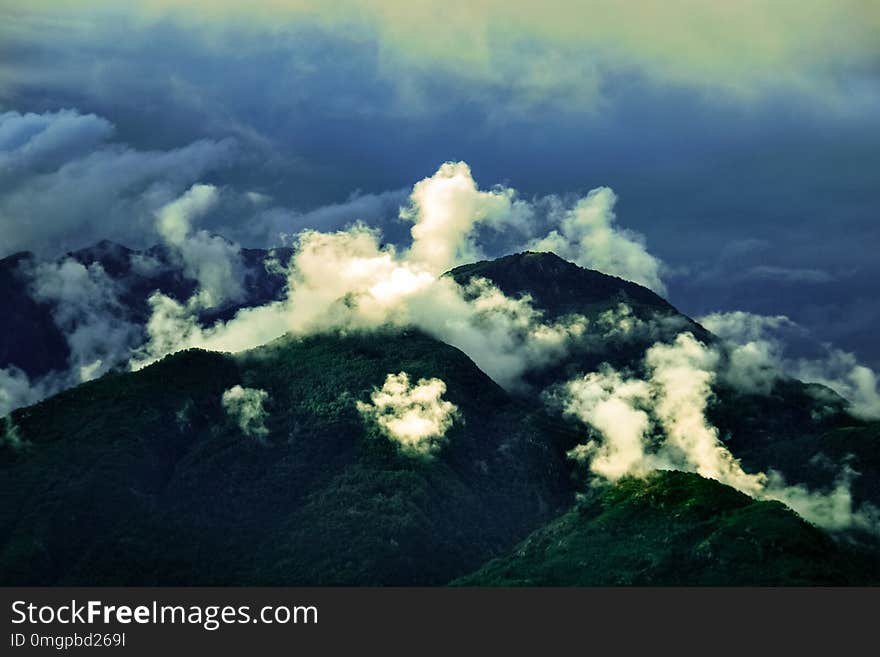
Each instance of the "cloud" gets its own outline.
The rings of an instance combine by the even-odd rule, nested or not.
[[[24,372],[14,366],[0,369],[0,417],[6,416],[14,409],[35,403],[46,396],[45,391],[41,385],[32,383]]]
[[[192,223],[216,206],[219,196],[218,188],[210,185],[196,184],[180,197],[160,208],[156,214],[156,225],[158,233],[182,263],[184,273],[198,283],[199,289],[188,302],[192,309],[212,308],[242,298],[243,265],[239,247],[218,236],[213,236],[202,230],[193,232]]]
[[[67,377],[75,384],[93,379],[126,361],[130,350],[141,338],[141,328],[129,320],[127,309],[119,299],[123,291],[119,283],[110,278],[98,262],[86,266],[70,257],[57,262],[38,263],[26,271],[31,296],[36,300],[50,305],[54,321],[66,339],[70,352]]]
[[[438,378],[420,379],[413,385],[406,371],[395,374],[388,374],[381,389],[375,389],[371,395],[371,403],[356,402],[357,409],[364,418],[376,423],[382,433],[398,444],[402,452],[411,456],[431,458],[441,450],[445,442],[446,433],[451,427],[458,413],[458,406],[441,398],[446,390],[446,384]]]
[[[831,491],[811,491],[801,485],[789,486],[779,472],[748,473],[721,441],[717,429],[705,417],[721,358],[718,352],[696,340],[690,333],[681,333],[672,344],[655,344],[646,351],[644,362],[648,378],[628,378],[609,367],[574,380],[547,394],[548,403],[560,406],[565,414],[575,417],[589,425],[599,435],[569,451],[570,458],[587,465],[592,472],[614,482],[625,475],[642,476],[657,468],[690,471],[719,481],[758,499],[772,499],[784,502],[809,521],[829,530],[857,528],[880,533],[880,516],[877,509],[867,503],[855,509],[849,487],[852,472],[844,469]]]
[[[567,354],[571,341],[583,335],[587,324],[583,318],[569,317],[547,322],[528,298],[510,299],[485,280],[476,280],[464,288],[449,278],[430,273],[430,266],[411,260],[390,245],[380,246],[376,232],[359,223],[348,230],[331,233],[305,232],[300,235],[296,251],[290,263],[287,294],[285,300],[242,310],[232,319],[203,329],[184,305],[158,293],[149,298],[153,310],[146,329],[150,340],[131,362],[137,369],[171,352],[190,347],[234,352],[257,346],[288,332],[299,335],[339,330],[371,330],[385,326],[413,326],[464,351],[492,378],[507,388],[518,388],[522,374],[530,369],[557,361]]]
[[[657,343],[646,351],[645,365],[649,375],[647,379],[627,379],[609,367],[566,384],[562,393],[563,410],[596,428],[604,438],[601,442],[593,441],[572,452],[572,457],[581,460],[587,459],[593,471],[613,481],[626,474],[642,475],[654,469],[677,469],[693,471],[705,477],[716,479],[752,495],[761,490],[763,477],[747,474],[720,441],[717,430],[706,421],[705,411],[712,394],[711,387],[718,356],[688,333],[681,333],[672,345]],[[654,421],[663,435],[659,448],[649,450],[648,431],[654,429]]]
[[[793,343],[810,339],[807,332],[786,316],[764,316],[738,311],[711,314],[699,319],[700,323],[727,342],[727,366],[721,375],[725,381],[739,390],[762,394],[768,393],[778,378],[788,376],[810,383],[818,383],[826,386],[850,402],[849,411],[858,417],[871,420],[880,418],[880,398],[876,373],[870,368],[859,363],[855,355],[825,343],[812,344],[817,355],[800,356],[789,353]]]
[[[404,222],[397,221],[400,209],[408,203],[411,190],[405,188],[377,193],[355,193],[342,202],[324,205],[306,212],[295,212],[287,211],[282,208],[273,208],[267,215],[273,234],[290,237],[307,228],[327,232],[358,222],[373,226],[384,226],[385,230],[396,227]]]
[[[302,231],[297,237],[295,252],[289,264],[286,298],[262,307],[242,310],[232,320],[202,328],[182,304],[157,293],[151,297],[152,315],[146,327],[150,340],[131,362],[138,368],[180,348],[197,347],[233,352],[260,345],[288,331],[299,335],[332,330],[370,330],[382,326],[413,326],[464,351],[497,382],[508,388],[518,387],[525,372],[557,362],[567,354],[572,342],[585,336],[587,321],[574,315],[547,322],[527,297],[511,299],[487,282],[476,280],[464,288],[442,274],[445,268],[478,255],[475,233],[481,223],[493,230],[503,227],[523,228],[532,207],[517,199],[514,190],[497,188],[489,192],[479,191],[465,163],[446,163],[434,175],[414,185],[410,205],[401,212],[413,225],[411,246],[401,250],[391,244],[382,244],[380,232],[359,222],[337,232]]]
[[[0,116],[0,257],[21,249],[49,253],[83,246],[100,238],[141,243],[151,234],[151,219],[155,210],[206,172],[224,166],[233,155],[232,141],[197,141],[185,146],[165,151],[139,151],[122,144],[105,141],[113,134],[113,126],[106,120],[91,114],[82,115],[72,109],[36,115],[7,112]]]
[[[71,258],[65,258],[59,261],[28,264],[21,272],[31,298],[50,307],[53,321],[64,336],[69,352],[66,367],[32,380],[25,372],[13,366],[0,370],[0,417],[17,408],[33,404],[60,391],[99,377],[112,369],[124,366],[128,361],[132,351],[143,339],[143,330],[130,319],[130,310],[121,301],[124,290],[120,283],[110,278],[98,262],[87,266]]]
[[[267,436],[269,432],[265,424],[268,414],[264,407],[269,395],[265,390],[245,387],[237,385],[224,391],[221,398],[222,405],[228,416],[236,422],[244,435],[253,438],[261,440]]]
[[[742,279],[772,280],[790,283],[827,283],[835,280],[835,276],[823,270],[812,268],[798,268],[762,265],[749,268],[742,275]]]
[[[315,0],[261,0],[244,6],[227,0],[143,0],[127,5],[128,26],[132,31],[170,22],[185,32],[207,32],[215,49],[223,46],[217,37],[233,28],[265,37],[278,33],[280,26],[313,26],[332,34],[350,33],[373,44],[385,75],[404,85],[424,70],[511,88],[521,98],[594,100],[607,74],[625,68],[660,84],[685,85],[738,98],[753,98],[780,88],[810,94],[829,102],[846,92],[839,83],[841,76],[860,77],[873,63],[880,35],[880,17],[871,4],[854,0],[783,0],[772,3],[738,3],[736,7],[692,0],[671,4],[652,0],[644,0],[634,7],[604,0],[591,0],[574,5],[564,0],[551,0],[538,7],[526,1],[477,0],[454,12],[444,11],[432,0],[350,0],[329,4]],[[86,27],[93,27],[109,0],[92,0],[76,4],[77,15]],[[38,0],[29,4],[30,10],[64,14],[65,6],[56,0]]]
[[[435,273],[441,273],[457,265],[481,259],[482,253],[474,241],[474,228],[480,221],[491,225],[509,227],[513,224],[520,224],[526,211],[524,203],[515,203],[515,190],[499,187],[489,191],[479,191],[466,162],[447,162],[432,176],[415,184],[411,196],[411,207],[403,210],[400,216],[413,221],[410,258],[422,263]]]
[[[18,428],[13,422],[11,416],[7,415],[3,418],[2,406],[3,402],[0,398],[0,417],[2,417],[2,426],[3,432],[0,438],[0,447],[6,446],[13,451],[19,450],[29,442],[22,438]],[[2,379],[3,373],[0,369],[0,379]],[[0,397],[2,397],[2,389],[0,389]]]
[[[626,474],[643,475],[651,470],[651,459],[647,453],[644,438],[650,426],[651,420],[643,407],[648,404],[652,393],[648,383],[640,380],[626,380],[617,372],[609,368],[605,368],[600,371],[590,373],[582,378],[569,381],[565,387],[564,412],[590,424],[602,435],[602,440],[591,440],[572,449],[568,455],[575,460],[589,463],[592,471],[614,482]]]
[[[113,135],[114,127],[110,122],[93,114],[81,114],[69,108],[59,111],[40,114],[32,113],[7,112],[0,114],[0,180],[5,181],[23,171],[42,171],[51,170],[70,160],[86,154]]]
[[[572,208],[557,207],[555,214],[561,215],[558,229],[554,229],[545,236],[529,243],[528,249],[538,251],[551,251],[563,258],[583,266],[639,283],[663,295],[666,289],[660,278],[662,263],[646,251],[643,237],[632,231],[617,228],[614,224],[616,218],[613,208],[618,198],[610,188],[602,187],[591,191],[585,198],[579,199]]]

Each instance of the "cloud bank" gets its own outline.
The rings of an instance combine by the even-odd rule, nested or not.
[[[234,142],[201,140],[179,148],[143,151],[109,141],[115,130],[110,122],[93,114],[81,114],[74,110],[61,110],[42,114],[11,112],[0,113],[0,258],[22,249],[44,254],[82,247],[103,238],[132,243],[142,243],[152,232],[152,216],[157,209],[206,173],[224,167],[232,157]]]
[[[141,0],[127,4],[128,24],[135,30],[168,20],[186,32],[197,26],[218,49],[223,45],[217,37],[233,27],[268,36],[293,26],[310,25],[334,34],[347,33],[374,43],[384,74],[404,85],[423,69],[513,88],[521,102],[541,100],[558,95],[583,103],[596,100],[609,69],[627,68],[658,83],[685,85],[747,99],[779,87],[814,94],[837,92],[834,77],[871,66],[880,40],[880,13],[871,4],[853,0],[781,0],[771,3],[745,2],[734,6],[690,0],[670,4],[654,0],[642,0],[636,8],[607,0],[591,0],[574,4],[560,0],[550,0],[539,7],[527,1],[476,0],[452,11],[429,0],[346,0],[329,4],[318,0],[260,0],[243,6],[226,0]],[[95,20],[117,5],[109,0],[91,0],[76,5],[78,17]],[[28,5],[31,11],[64,13],[67,7],[57,0],[37,0]]]

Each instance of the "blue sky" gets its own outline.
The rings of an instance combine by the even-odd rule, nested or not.
[[[615,189],[619,224],[644,235],[648,249],[667,265],[664,277],[671,301],[688,314],[735,309],[790,316],[824,340],[854,351],[876,368],[880,363],[874,328],[880,320],[880,260],[875,256],[880,239],[880,8],[872,2],[630,2],[541,3],[478,1],[468,3],[379,0],[332,3],[260,1],[245,10],[227,2],[48,2],[0,2],[0,257],[23,248],[52,255],[107,237],[139,247],[155,241],[150,213],[197,181],[221,185],[223,201],[209,219],[211,229],[248,245],[267,246],[304,227],[335,228],[359,218],[381,226],[391,241],[407,235],[396,211],[415,182],[432,174],[443,161],[466,160],[482,188],[504,183],[522,196],[579,195],[602,185]]]

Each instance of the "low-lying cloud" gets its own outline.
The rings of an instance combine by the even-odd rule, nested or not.
[[[407,455],[424,458],[431,458],[439,452],[445,443],[447,431],[451,428],[458,412],[458,406],[442,398],[446,390],[446,383],[438,378],[420,379],[413,384],[406,372],[388,374],[381,388],[374,389],[370,397],[371,403],[356,401],[356,408],[365,419],[375,423],[383,435],[397,443],[401,451]]]
[[[662,295],[667,291],[661,279],[662,263],[645,249],[644,237],[632,231],[616,228],[614,206],[618,198],[610,188],[602,187],[593,190],[584,198],[578,200],[572,207],[566,208],[555,202],[552,214],[557,215],[558,229],[554,229],[545,236],[530,242],[529,249],[539,251],[550,251],[569,261],[641,284]]]
[[[221,397],[222,406],[230,418],[236,422],[243,435],[260,440],[266,437],[269,432],[265,424],[268,414],[263,406],[270,396],[265,390],[236,385],[224,391]]]
[[[220,306],[227,302],[239,300],[242,295],[243,266],[239,247],[218,236],[213,236],[204,230],[193,230],[193,223],[216,206],[219,196],[219,190],[212,185],[196,184],[180,197],[159,209],[156,214],[157,232],[182,264],[184,273],[199,284],[197,292],[187,303],[193,311]]]
[[[812,343],[815,355],[801,356],[790,354],[790,342],[809,340],[805,330],[786,316],[765,316],[738,311],[711,314],[698,319],[703,325],[728,343],[727,366],[721,375],[727,383],[742,391],[766,394],[780,377],[789,376],[803,381],[825,385],[849,402],[849,411],[858,417],[870,420],[880,419],[880,395],[878,391],[877,376],[873,370],[859,363],[853,354],[822,343]]]
[[[788,485],[781,474],[776,471],[749,473],[721,441],[717,429],[707,419],[706,412],[721,359],[717,350],[706,346],[688,333],[681,333],[673,344],[656,344],[647,350],[644,361],[647,378],[629,377],[609,367],[571,381],[547,396],[550,403],[559,405],[564,413],[585,422],[596,432],[593,438],[569,451],[570,458],[587,465],[592,472],[613,482],[625,475],[642,476],[658,468],[691,471],[728,485],[757,499],[781,500],[810,522],[830,530],[854,528],[880,533],[880,514],[870,503],[855,509],[849,486],[851,471],[843,469],[831,492],[811,491],[802,485]]]

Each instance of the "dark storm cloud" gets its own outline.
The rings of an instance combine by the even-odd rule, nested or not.
[[[0,255],[4,256],[19,250],[31,250],[52,255],[63,249],[85,246],[102,237],[140,243],[151,230],[151,213],[163,202],[189,184],[230,159],[233,148],[231,140],[216,141],[202,140],[167,151],[139,151],[122,144],[103,141],[113,132],[109,122],[93,115],[83,115],[71,110],[39,114],[10,112],[0,115],[0,167]]]

